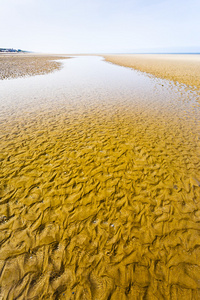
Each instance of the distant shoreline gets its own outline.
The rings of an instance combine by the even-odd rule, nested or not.
[[[200,55],[200,52],[195,53],[191,52],[191,53],[189,52],[185,53],[179,52],[181,53],[171,52],[161,52],[163,53],[155,52],[144,52],[146,53],[136,52],[135,53],[129,52],[125,53],[121,52],[122,53],[105,53],[103,54],[110,55]]]

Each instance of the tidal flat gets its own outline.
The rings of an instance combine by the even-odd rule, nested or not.
[[[119,65],[127,67],[153,75],[159,78],[167,79],[182,84],[186,85],[197,90],[200,90],[200,54],[120,54],[122,55],[116,54],[118,55],[104,55],[105,60]]]
[[[63,67],[60,71],[44,75],[0,81],[0,182],[0,299],[79,299],[83,300],[154,299],[182,300],[183,299],[200,299],[200,111],[200,98],[198,92],[189,88],[183,84],[175,84],[171,81],[148,76],[144,73],[107,63],[101,57],[79,56],[72,59],[61,60]]]
[[[28,53],[23,53],[19,54],[13,53],[5,53],[7,54],[0,53],[0,80],[2,80],[14,78],[31,76],[36,75],[40,75],[50,73],[56,70],[60,70],[62,66],[62,63],[55,60],[65,59],[69,57],[62,55],[51,55]]]

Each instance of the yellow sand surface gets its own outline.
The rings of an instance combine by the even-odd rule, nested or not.
[[[19,109],[1,105],[0,114],[0,299],[16,299],[119,300],[159,299],[175,300],[200,300],[200,136],[199,104],[191,105],[190,93],[183,95],[183,101],[175,99],[176,95],[169,91],[170,100],[166,108],[160,103],[155,91],[155,99],[124,98],[119,89],[118,99],[107,98],[98,100],[99,95],[95,90],[90,98],[81,94],[77,101],[68,95],[57,101],[49,101],[49,98],[29,101],[23,106],[19,100]]]
[[[124,55],[104,55],[105,60],[122,66],[128,67],[144,72],[154,75],[160,78],[172,80],[176,82],[182,83],[187,85],[196,87],[200,90],[200,55],[182,55],[172,54],[134,54],[128,55],[122,54]]]
[[[1,170],[0,209],[1,216],[0,225],[1,238],[0,259],[0,279],[2,299],[113,299],[165,299],[200,299],[200,284],[199,280],[200,268],[200,166],[199,155],[200,143],[197,132],[183,120],[149,111],[145,111],[139,106],[118,106],[95,108],[90,111],[78,108],[74,112],[70,106],[52,111],[45,110],[28,113],[23,113],[15,119],[2,123],[0,128],[1,140],[0,166]]]
[[[68,57],[56,55],[31,54],[12,54],[8,53],[10,54],[0,54],[0,80],[11,78],[23,77],[26,76],[39,75],[52,72],[57,69],[61,69],[62,64],[61,62],[54,61],[56,60],[65,59]]]

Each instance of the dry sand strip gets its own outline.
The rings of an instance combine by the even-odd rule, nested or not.
[[[172,80],[179,83],[185,84],[189,86],[196,87],[199,91],[200,87],[200,54],[191,55],[193,54],[130,54],[123,54],[121,55],[103,55],[106,61],[123,66],[128,67],[144,72],[154,75],[157,77],[164,79]]]
[[[49,73],[61,68],[62,67],[62,63],[54,60],[57,60],[69,58],[63,55],[56,55],[34,54],[0,54],[0,80],[27,76],[38,75]]]

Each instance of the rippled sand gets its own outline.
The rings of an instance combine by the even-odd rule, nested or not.
[[[128,55],[122,54],[124,55],[105,55],[105,60],[122,66],[128,67],[144,72],[155,75],[160,78],[172,80],[176,82],[197,88],[200,90],[200,54],[195,55],[181,54],[182,55],[174,54],[134,54]]]
[[[2,299],[157,299],[200,299],[200,162],[199,158],[200,142],[200,128],[199,107],[189,92],[183,92],[185,101],[181,102],[171,86],[168,93],[163,89],[167,105],[159,103],[159,97],[162,93],[162,86],[158,86],[154,98],[144,94],[143,99],[136,96],[126,98],[119,88],[114,97],[101,97],[99,92],[82,92],[75,98],[67,96],[55,103],[45,99],[41,100],[39,106],[31,102],[18,109],[5,108],[1,115],[0,136],[1,150],[0,154],[1,184],[0,197],[1,231],[0,265],[0,295]]]
[[[62,56],[58,55],[53,55],[31,54],[0,54],[0,80],[22,77],[27,76],[39,75],[48,73],[61,69],[62,65],[62,63],[54,60],[66,59],[67,57]]]

